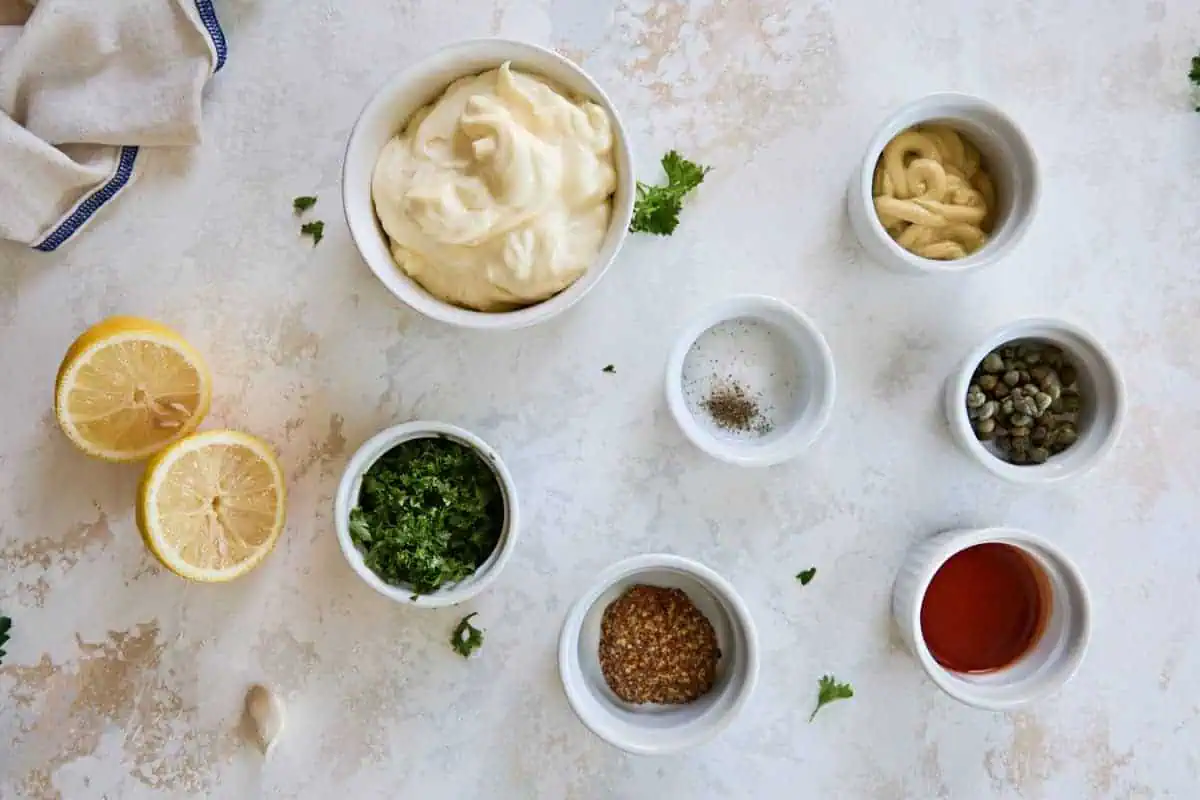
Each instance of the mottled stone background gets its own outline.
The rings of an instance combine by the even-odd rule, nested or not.
[[[726,0],[219,1],[231,58],[208,92],[203,146],[149,155],[142,181],[67,251],[49,257],[0,246],[0,608],[15,624],[0,677],[0,797],[60,797],[782,798],[1195,798],[1200,781],[1200,542],[1200,271],[1200,126],[1184,76],[1200,42],[1196,1]],[[604,282],[572,313],[537,330],[485,336],[431,324],[394,302],[355,255],[339,209],[338,181],[344,142],[359,108],[387,75],[444,42],[496,33],[551,45],[583,63],[621,106],[646,178],[670,146],[715,167],[672,239],[633,237]],[[135,534],[131,504],[139,470],[94,463],[73,452],[51,418],[52,378],[63,350],[82,328],[117,311],[155,317],[178,327],[210,358],[218,388],[209,426],[236,426],[266,436],[280,451],[291,489],[288,530],[275,554],[254,575],[226,587],[190,586],[157,568]],[[765,654],[758,694],[723,738],[682,757],[629,758],[592,737],[572,716],[558,684],[553,652],[561,617],[586,580],[614,559],[660,549],[707,561],[739,586],[756,617]],[[894,642],[886,610],[891,580],[909,544],[950,525],[1010,523],[1045,533],[1075,554],[1095,594],[1094,644],[1078,678],[1061,695],[1018,714],[971,711],[940,694]],[[514,558],[494,588],[470,605],[488,631],[480,656],[465,663],[446,644],[459,612],[398,609],[359,583],[341,558],[330,523],[333,486],[351,450],[384,425],[418,417],[441,418],[479,431],[507,457],[522,493],[526,524]],[[897,104],[942,88],[979,92],[1013,113],[1033,139],[1045,174],[1043,206],[1028,239],[1007,263],[970,278],[920,281],[892,275],[867,262],[847,229],[842,190],[873,128]],[[992,325],[1033,313],[1067,314],[1087,325],[1115,351],[1129,384],[1129,423],[1112,458],[1077,484],[1040,491],[999,484],[956,452],[938,415],[939,385],[956,360]],[[828,433],[802,461],[765,471],[740,470],[710,461],[680,438],[661,401],[661,370],[675,330],[704,303],[744,290],[778,295],[806,310],[825,331],[838,363],[840,398]],[[236,733],[243,691],[250,680],[268,680],[288,698],[286,738],[266,766]],[[315,250],[299,236],[290,198],[317,192],[327,237]],[[858,695],[806,722],[822,672],[853,682]],[[792,576],[811,564],[821,572],[802,590]]]

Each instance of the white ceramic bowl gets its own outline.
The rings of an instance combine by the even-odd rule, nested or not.
[[[598,84],[576,64],[552,51],[531,44],[497,39],[478,39],[449,44],[397,73],[368,102],[350,134],[344,161],[342,187],[344,211],[355,245],[373,272],[397,298],[428,317],[461,327],[487,329],[515,329],[546,321],[574,305],[599,281],[623,244],[631,220],[636,183],[628,138],[616,109]],[[439,300],[405,274],[393,260],[386,235],[377,219],[371,195],[371,182],[376,163],[386,143],[401,130],[416,111],[436,99],[455,80],[499,67],[504,61],[511,61],[514,67],[543,77],[576,94],[590,99],[605,108],[613,124],[617,185],[609,230],[590,269],[567,289],[540,303],[508,312],[482,312],[464,308]]]
[[[810,319],[783,301],[767,296],[748,295],[728,298],[701,312],[686,325],[669,354],[665,379],[666,400],[671,413],[687,438],[703,451],[719,459],[742,466],[769,466],[797,456],[817,438],[831,417],[836,391],[833,357],[825,340]],[[731,379],[762,396],[770,426],[766,432],[735,433],[722,429],[705,414],[700,404],[707,391]]]
[[[568,701],[580,720],[595,734],[620,749],[636,754],[661,755],[678,752],[711,739],[730,723],[752,694],[757,678],[759,658],[756,630],[746,606],[731,584],[710,569],[694,561],[674,555],[652,554],[625,559],[604,570],[571,608],[560,633],[558,658],[560,674]],[[634,583],[680,588],[713,625],[721,652],[716,684],[709,693],[689,704],[675,706],[633,705],[618,699],[608,686],[600,668],[598,653],[602,616],[608,605]]]
[[[1114,446],[1123,422],[1126,403],[1124,385],[1115,362],[1107,350],[1090,334],[1070,322],[1049,318],[1029,318],[1012,322],[995,330],[965,356],[948,378],[945,387],[944,406],[951,433],[960,446],[975,460],[994,474],[1017,483],[1027,484],[1056,482],[1083,474],[1097,464]],[[1077,372],[1080,389],[1086,403],[1082,413],[1078,439],[1071,447],[1042,464],[1011,464],[1001,459],[991,446],[979,441],[974,435],[965,405],[966,394],[976,368],[988,353],[1007,342],[1034,340],[1056,345],[1068,355]]]
[[[415,421],[387,428],[370,439],[355,452],[344,471],[335,497],[334,522],[341,550],[352,568],[364,581],[379,593],[399,603],[432,608],[450,606],[464,602],[480,593],[494,581],[510,557],[517,539],[519,516],[516,488],[511,475],[497,452],[479,437],[461,428],[441,422]],[[434,593],[415,595],[411,586],[390,584],[384,581],[365,564],[363,557],[351,538],[349,530],[349,513],[357,504],[363,476],[378,459],[399,444],[408,440],[434,437],[446,438],[474,449],[492,469],[502,490],[505,509],[505,522],[499,541],[487,560],[469,578],[454,584],[447,584]]]
[[[997,711],[1013,709],[1042,698],[1061,688],[1077,671],[1083,659],[1090,637],[1092,616],[1089,592],[1076,566],[1059,548],[1042,538],[1022,530],[1007,528],[952,530],[924,540],[910,550],[894,584],[891,611],[904,642],[933,682],[950,696],[971,706]],[[920,613],[926,590],[939,568],[955,553],[983,543],[1002,543],[1018,547],[1041,568],[1051,588],[1052,604],[1044,632],[1032,650],[1010,666],[987,674],[962,674],[945,669],[933,657],[925,643],[921,630]]]
[[[958,93],[938,93],[921,98],[902,107],[885,121],[871,139],[863,159],[852,176],[847,196],[849,216],[857,237],[870,256],[887,268],[907,274],[943,274],[960,273],[985,266],[1007,256],[1025,235],[1033,219],[1040,196],[1040,182],[1037,162],[1032,146],[1015,122],[1002,111],[980,98]],[[980,151],[998,196],[999,216],[988,241],[982,248],[962,259],[947,261],[927,259],[908,252],[893,240],[878,219],[873,200],[873,178],[877,163],[886,145],[899,133],[916,125],[935,121],[947,124],[966,136]]]

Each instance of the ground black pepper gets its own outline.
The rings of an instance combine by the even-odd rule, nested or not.
[[[632,703],[684,704],[692,702],[710,691],[716,679],[716,668],[721,655],[712,625],[681,589],[636,584],[627,590],[605,610],[602,620],[599,653],[601,669],[610,688],[622,700]]]
[[[726,430],[764,434],[771,430],[772,424],[762,413],[757,400],[749,394],[744,386],[737,382],[719,382],[701,404],[718,426]]]

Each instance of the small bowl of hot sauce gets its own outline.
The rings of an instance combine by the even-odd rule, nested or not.
[[[918,544],[911,549],[893,587],[892,612],[904,641],[934,683],[952,697],[970,705],[991,710],[1009,710],[1042,698],[1061,688],[1079,669],[1090,637],[1091,611],[1088,590],[1076,566],[1058,547],[1032,533],[1011,527],[945,531]]]

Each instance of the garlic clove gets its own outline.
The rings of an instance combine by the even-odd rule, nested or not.
[[[284,708],[278,696],[268,688],[258,683],[250,687],[245,699],[245,712],[251,723],[251,730],[256,741],[265,756],[269,755],[284,727]]]

